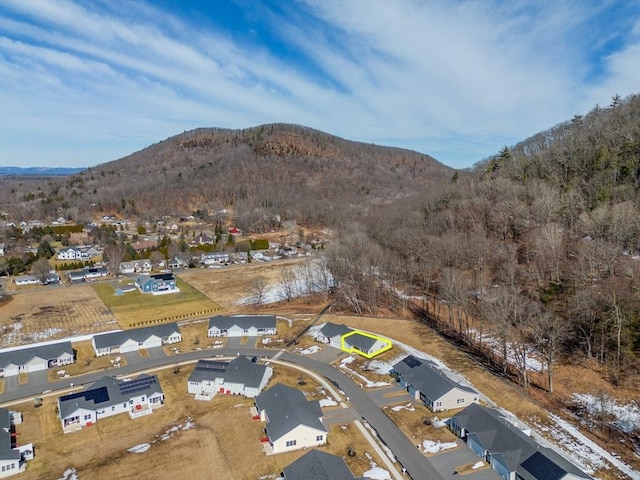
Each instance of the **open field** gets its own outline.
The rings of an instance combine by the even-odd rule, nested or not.
[[[75,433],[64,435],[56,415],[56,397],[46,397],[42,407],[35,408],[32,401],[11,408],[23,412],[24,423],[18,426],[21,442],[36,442],[36,458],[28,463],[27,471],[19,477],[26,480],[59,478],[67,468],[76,468],[79,480],[100,478],[137,479],[143,478],[170,479],[180,478],[253,479],[272,474],[279,474],[284,467],[305,453],[303,451],[267,456],[263,453],[260,440],[263,435],[264,423],[250,419],[249,409],[254,401],[236,396],[217,396],[210,402],[196,401],[186,393],[186,379],[193,368],[184,366],[176,375],[171,368],[158,373],[166,398],[165,405],[150,415],[132,421],[126,414],[101,420],[93,426]],[[333,426],[325,450],[343,456],[348,446],[352,446],[358,455],[345,459],[357,476],[371,468],[365,454],[371,450],[357,429],[351,424],[344,428]],[[299,374],[296,370],[278,366],[270,385],[278,381],[297,386]],[[323,396],[316,382],[308,377],[302,388],[310,393],[310,398]],[[131,453],[126,450],[142,443],[152,444],[145,453]],[[374,461],[381,465],[380,460],[374,455]]]
[[[178,278],[177,285],[180,290],[179,293],[160,295],[144,294],[135,290],[116,297],[113,282],[94,284],[93,288],[104,304],[112,311],[120,326],[124,329],[141,326],[146,322],[157,320],[166,321],[173,321],[193,316],[208,315],[221,310],[220,306],[205,296],[186,282]],[[129,285],[131,281],[125,281],[122,286]]]
[[[54,339],[75,335],[80,335],[118,329],[117,320],[89,285],[80,285],[67,288],[59,287],[37,287],[11,296],[11,300],[0,304],[0,343],[5,347]]]
[[[246,313],[255,307],[237,304],[239,299],[250,296],[249,289],[250,280],[258,276],[263,277],[268,285],[275,285],[279,282],[282,269],[289,268],[300,260],[295,259],[286,261],[281,260],[276,263],[254,263],[238,266],[227,266],[219,268],[193,269],[180,273],[180,277],[208,297],[232,313]]]

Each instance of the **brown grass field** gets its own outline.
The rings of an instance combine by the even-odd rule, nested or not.
[[[249,409],[254,401],[240,397],[217,396],[210,402],[196,401],[186,393],[186,379],[193,368],[184,366],[177,375],[169,368],[158,373],[166,398],[165,405],[150,415],[132,421],[126,414],[100,420],[93,426],[71,434],[63,434],[56,412],[56,397],[46,397],[42,407],[35,408],[32,401],[11,408],[23,412],[24,423],[17,427],[22,443],[36,442],[36,458],[28,463],[27,471],[19,477],[26,480],[59,478],[67,468],[75,468],[80,479],[112,478],[125,479],[154,478],[172,480],[176,478],[255,479],[264,476],[280,473],[284,467],[306,452],[302,451],[266,456],[262,450],[260,439],[263,435],[264,423],[250,419]],[[364,454],[372,450],[353,424],[345,429],[336,426],[332,427],[328,444],[323,450],[343,456],[349,445],[356,449],[357,456],[345,458],[355,474],[360,475],[371,467]],[[278,381],[297,386],[298,372],[279,365],[270,385]],[[321,397],[318,384],[308,377],[302,388],[311,393],[310,398]],[[146,452],[138,454],[127,452],[130,447],[148,442],[152,445]],[[161,439],[172,427],[185,425],[188,420],[196,426],[186,430],[178,428],[165,439]],[[382,466],[380,459],[373,455],[375,462]]]
[[[111,330],[119,328],[114,316],[89,286],[82,285],[67,288],[59,287],[36,287],[28,291],[10,296],[12,300],[0,304],[0,339],[2,346],[9,346],[85,334]]]

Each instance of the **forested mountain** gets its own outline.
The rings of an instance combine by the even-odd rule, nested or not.
[[[61,181],[55,178],[34,190],[33,183],[13,184],[4,187],[0,203],[12,205],[19,217],[54,216],[59,209],[81,217],[94,213],[150,217],[226,208],[235,211],[237,224],[245,230],[267,228],[274,218],[291,219],[307,225],[328,225],[365,213],[373,205],[388,202],[414,193],[451,177],[453,170],[418,152],[348,141],[316,130],[294,125],[274,124],[241,130],[199,129],[172,137],[122,159],[97,166]]]
[[[640,97],[633,96],[623,100],[616,98],[609,108],[597,108],[502,151],[479,164],[468,174],[461,172],[450,181],[388,207],[382,205],[359,228],[345,234],[328,252],[329,264],[339,285],[338,297],[346,307],[361,313],[374,313],[390,307],[398,311],[417,310],[447,334],[496,362],[507,374],[507,356],[515,359],[515,375],[527,386],[527,356],[533,353],[551,368],[541,387],[552,390],[552,367],[560,358],[593,360],[606,368],[613,381],[638,381],[640,350]],[[411,300],[399,290],[428,300]]]

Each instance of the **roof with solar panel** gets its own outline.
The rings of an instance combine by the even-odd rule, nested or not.
[[[81,392],[77,392],[59,397],[59,409],[61,418],[64,418],[78,409],[96,410],[127,402],[132,398],[146,394],[147,397],[157,393],[163,393],[157,377],[158,376],[142,374],[134,379],[129,380],[125,379],[121,380],[114,377],[104,376]]]

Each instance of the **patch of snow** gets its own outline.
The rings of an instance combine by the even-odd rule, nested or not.
[[[59,480],[78,480],[77,472],[75,468],[67,468],[63,473],[63,477],[58,479]]]
[[[319,402],[321,407],[336,406],[338,405],[336,401],[333,399],[329,397],[325,397],[327,398],[320,399]]]
[[[608,462],[625,474],[632,478],[638,478],[638,472],[617,457],[608,452],[584,435],[574,426],[554,414],[549,413],[549,417],[555,424],[554,428],[544,429],[556,440],[557,440],[561,447],[568,449],[572,456],[578,459],[586,466],[585,470],[589,473],[593,473],[594,470],[602,468],[609,469]]]
[[[447,425],[447,423],[446,423],[449,419],[450,418],[446,418],[441,420],[437,417],[434,417],[432,420],[432,426],[437,429],[443,427]]]
[[[368,471],[364,472],[363,476],[369,478],[373,480],[391,480],[390,473],[386,470],[374,464],[374,466]]]
[[[368,368],[378,374],[384,375],[389,373],[392,368],[392,364],[378,360],[373,360],[368,363]]]
[[[143,453],[147,451],[151,446],[151,444],[149,443],[142,443],[129,448],[127,451],[131,453]]]
[[[355,377],[361,381],[368,388],[373,388],[390,385],[390,382],[384,382],[380,381],[378,382],[374,382],[370,380],[363,375],[347,367],[350,362],[344,362],[352,357],[348,357],[341,362],[340,367],[342,369],[349,373],[351,376]]]
[[[415,409],[411,403],[406,404],[408,405],[404,405],[396,406],[391,408],[392,411],[397,412],[402,410],[415,411]]]
[[[355,357],[351,356],[349,356],[345,358],[341,361],[341,366],[350,364],[351,363],[354,361],[355,361]]]
[[[182,428],[182,430],[188,430],[195,427],[195,423],[191,421],[187,421]]]
[[[302,355],[310,355],[316,353],[321,350],[321,347],[316,345],[314,345],[312,346],[299,352]]]
[[[637,400],[620,406],[615,399],[607,396],[596,396],[588,394],[573,393],[572,400],[584,407],[591,416],[597,416],[603,412],[616,418],[612,423],[615,427],[627,433],[632,433],[640,430],[640,405]]]
[[[264,338],[261,341],[262,344],[266,345],[270,343],[271,343],[272,339],[268,337]]]
[[[457,447],[457,443],[453,442],[447,442],[443,443],[441,442],[428,440],[424,440],[422,444],[424,453],[438,453],[445,450],[455,448]]]
[[[482,461],[480,461],[476,463],[470,468],[474,470],[477,469],[482,468],[484,466],[484,462]]]

